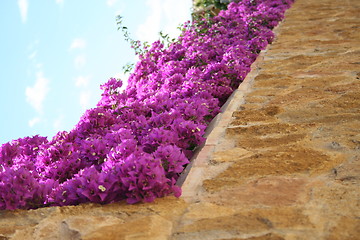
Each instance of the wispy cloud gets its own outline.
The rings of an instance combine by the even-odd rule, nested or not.
[[[33,87],[27,87],[25,91],[26,99],[27,102],[40,114],[42,113],[43,109],[43,103],[47,94],[48,94],[49,90],[49,79],[45,78],[42,71],[38,71],[36,75],[36,81]]]
[[[27,49],[28,53],[29,53],[28,57],[30,60],[35,58],[37,54],[38,47],[40,42],[39,40],[35,40],[28,44]]]
[[[75,82],[75,86],[79,88],[79,95],[78,93],[79,99],[79,104],[83,110],[84,110],[90,107],[90,105],[92,98],[93,92],[90,88],[89,84],[91,77],[89,76],[79,76],[75,78],[74,77]]]
[[[86,47],[86,40],[81,38],[75,38],[72,42],[70,46],[70,50],[75,49],[81,49]]]
[[[117,1],[118,0],[107,0],[106,3],[109,7],[113,6]]]
[[[27,20],[28,6],[28,0],[18,0],[18,6],[19,8],[22,21],[24,24]]]
[[[114,16],[123,15],[124,11],[125,12],[130,1],[126,1],[112,0],[107,0],[107,4],[109,8],[110,6],[114,11]]]
[[[41,122],[41,118],[39,117],[35,117],[31,119],[28,121],[29,128],[30,126],[31,128],[35,126],[37,124]]]
[[[180,33],[180,29],[177,29],[178,26],[191,18],[190,11],[190,10],[192,6],[192,2],[187,0],[188,4],[185,4],[184,2],[176,0],[163,0],[162,8],[164,13],[165,20],[162,22],[166,22],[166,25],[164,27],[164,33],[168,34],[173,37],[177,37]]]
[[[118,72],[114,74],[113,75],[114,78],[123,80],[126,76],[124,73]]]
[[[79,55],[75,57],[74,61],[74,65],[76,69],[79,69],[83,67],[86,63],[86,57],[83,55]]]
[[[40,69],[44,66],[43,65],[42,63],[38,63],[34,66],[38,69]]]
[[[36,55],[37,55],[37,51],[36,50],[34,51],[29,55],[28,54],[28,59],[31,60],[35,59]]]
[[[63,124],[65,116],[62,114],[60,115],[55,119],[53,123],[53,127],[55,131],[59,131],[59,130],[63,129],[63,125],[65,124]]]
[[[146,0],[146,4],[150,9],[150,14],[147,18],[145,22],[139,26],[136,33],[137,37],[143,41],[153,42],[154,41],[158,39],[158,34],[162,17],[162,1],[160,0]]]
[[[78,76],[80,77],[75,78],[75,86],[80,87],[87,87],[89,83],[90,79],[90,77],[86,76],[88,77],[82,76]]]
[[[84,109],[85,109],[89,108],[90,104],[91,97],[92,95],[91,91],[87,90],[83,90],[85,91],[81,91],[80,94],[79,100],[80,106]]]
[[[64,1],[65,0],[56,0],[56,4],[63,5]]]
[[[143,24],[138,27],[136,34],[140,40],[145,41],[152,42],[159,39],[159,32],[162,31],[172,37],[177,37],[180,33],[177,27],[182,23],[190,19],[190,15],[191,1],[189,1],[189,4],[184,4],[184,2],[176,0],[147,0],[146,4],[149,8],[150,13]]]

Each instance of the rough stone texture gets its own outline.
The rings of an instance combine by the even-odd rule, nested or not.
[[[360,16],[360,0],[335,1],[331,0],[297,0],[293,7],[287,12],[285,21],[276,29],[277,39],[259,57],[245,81],[234,94],[223,112],[214,121],[206,143],[194,160],[183,185],[183,196],[179,199],[172,197],[157,200],[153,203],[130,205],[119,203],[107,205],[85,204],[77,206],[47,208],[27,211],[0,211],[0,240],[31,239],[92,239],[176,239],[281,240],[312,239],[337,240],[360,239]]]
[[[119,239],[168,239],[172,232],[173,227],[176,223],[180,216],[182,216],[188,205],[184,200],[172,197],[168,197],[149,204],[143,204],[129,205],[125,203],[116,203],[107,205],[89,204],[83,204],[79,206],[55,207],[25,211],[21,210],[0,212],[0,239],[16,239],[20,240],[29,239],[39,239],[43,240],[54,239],[88,240]]]

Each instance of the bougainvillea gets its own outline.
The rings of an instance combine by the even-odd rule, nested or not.
[[[103,94],[96,108],[87,110],[75,127],[69,132],[59,132],[50,140],[44,137],[36,136],[19,139],[3,144],[0,148],[0,209],[26,209],[50,206],[74,205],[86,202],[109,203],[126,199],[129,204],[141,201],[149,202],[157,198],[172,194],[179,197],[182,191],[176,184],[177,179],[192,156],[195,148],[204,142],[204,131],[211,120],[220,110],[221,106],[238,86],[250,70],[250,66],[258,54],[273,38],[272,28],[283,18],[285,10],[290,7],[292,0],[243,0],[229,5],[227,10],[220,12],[218,16],[185,24],[183,32],[176,42],[165,48],[160,41],[154,42],[149,49],[141,55],[133,73],[130,75],[126,89],[120,92],[122,82],[113,78],[101,86]]]

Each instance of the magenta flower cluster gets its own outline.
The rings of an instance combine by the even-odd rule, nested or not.
[[[212,19],[201,19],[191,24],[187,22],[180,38],[166,49],[158,40],[142,55],[129,79],[127,89],[120,91],[123,82],[112,78],[102,86],[103,94],[96,108],[87,110],[75,127],[70,132],[58,132],[51,141],[39,136],[27,137],[3,144],[0,148],[0,209],[27,209],[50,206],[74,205],[87,202],[102,203],[109,203],[126,199],[129,204],[141,201],[149,202],[157,198],[172,194],[179,197],[182,191],[176,184],[177,179],[192,156],[195,148],[204,142],[204,131],[209,123],[219,111],[221,106],[238,86],[250,70],[250,66],[260,52],[274,37],[272,30],[283,17],[285,10],[290,7],[293,0],[244,0],[231,4]]]

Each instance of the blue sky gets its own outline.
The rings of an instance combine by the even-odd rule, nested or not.
[[[179,34],[176,26],[190,19],[191,6],[192,0],[138,0],[134,1],[124,0],[51,0],[44,1],[35,0],[0,1],[0,27],[1,31],[0,44],[0,144],[22,137],[39,134],[51,138],[56,132],[64,130],[68,131],[72,129],[86,109],[94,107],[100,98],[101,92],[99,86],[112,76],[126,80],[121,67],[128,63],[136,62],[136,58],[128,43],[124,39],[122,33],[117,30],[115,17],[119,14],[124,17],[124,25],[128,27],[132,37],[139,40],[153,42],[159,38],[158,32],[162,31],[174,37]]]

